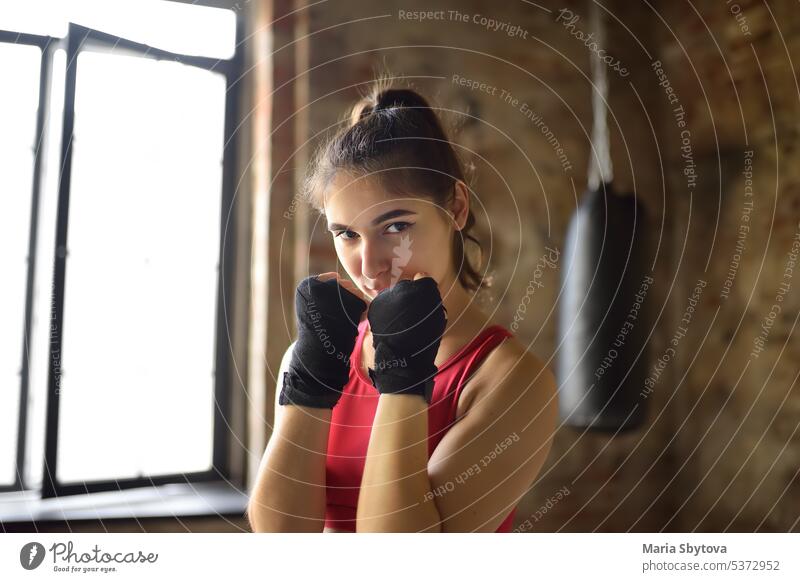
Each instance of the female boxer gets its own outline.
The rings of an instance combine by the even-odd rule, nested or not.
[[[556,386],[552,373],[505,328],[494,323],[475,304],[475,292],[488,284],[466,257],[465,241],[478,242],[470,231],[475,221],[461,163],[436,114],[423,97],[409,89],[392,89],[380,83],[355,106],[345,127],[319,149],[306,182],[306,200],[324,215],[339,259],[349,279],[335,272],[307,277],[297,286],[295,301],[298,337],[286,352],[278,376],[275,429],[264,454],[247,512],[254,531],[506,532],[513,527],[516,504],[534,483],[550,449],[557,416]]]

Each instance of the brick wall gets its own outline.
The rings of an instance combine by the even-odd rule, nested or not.
[[[631,74],[610,73],[609,119],[616,184],[620,191],[635,192],[647,210],[655,285],[649,298],[657,314],[649,348],[655,358],[669,345],[697,281],[705,282],[691,325],[648,400],[650,420],[643,430],[613,437],[561,429],[539,481],[520,504],[517,524],[531,519],[531,531],[796,530],[800,500],[797,369],[798,351],[796,324],[800,281],[795,278],[758,358],[749,355],[778,290],[800,217],[797,154],[798,86],[788,59],[800,63],[800,15],[792,1],[764,3],[740,1],[738,21],[733,3],[705,1],[688,3],[608,1],[608,49]],[[317,134],[333,126],[357,96],[357,88],[385,68],[407,77],[447,113],[458,143],[472,154],[478,224],[497,281],[495,295],[486,298],[496,321],[508,327],[545,246],[562,249],[567,224],[585,187],[592,118],[588,50],[556,18],[563,7],[581,17],[577,28],[591,30],[585,2],[538,3],[465,0],[458,2],[385,1],[374,3],[339,0],[311,6],[308,13],[307,74],[297,67],[308,89],[307,132],[298,139],[298,159],[305,160]],[[516,335],[554,367],[559,271],[547,270]],[[311,258],[297,270],[318,272],[336,269],[335,252],[323,224],[312,214],[294,256]],[[752,150],[753,206],[746,243],[726,299],[723,295],[742,220],[745,152]],[[657,60],[680,102],[689,133],[695,185],[690,186],[674,109],[652,63]],[[515,35],[489,30],[472,20],[478,14],[519,27]],[[401,17],[400,11],[445,10],[445,19],[420,22]],[[460,77],[498,88],[493,95],[458,84]],[[560,160],[542,128],[545,123],[566,153]],[[570,494],[551,499],[566,487]],[[465,23],[449,10],[468,16]]]

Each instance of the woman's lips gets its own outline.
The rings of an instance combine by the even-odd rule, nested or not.
[[[382,291],[391,287],[399,282],[404,279],[399,279],[401,280],[396,281],[390,285],[381,286],[375,287],[377,288],[372,288],[364,284],[364,288],[368,290],[369,294],[376,295]]]

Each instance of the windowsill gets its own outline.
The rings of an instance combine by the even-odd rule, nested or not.
[[[40,492],[17,492],[0,494],[0,522],[5,523],[114,519],[232,515],[244,515],[248,499],[246,494],[223,482],[169,484],[160,486],[41,499]]]

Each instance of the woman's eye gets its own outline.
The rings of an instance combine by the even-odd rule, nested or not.
[[[348,236],[341,236],[349,233],[352,234],[356,234],[351,232],[353,231],[341,231],[337,233],[336,232],[335,237],[340,237],[344,239],[345,240],[352,240],[354,239]]]
[[[333,236],[338,237],[344,240],[349,241],[355,240],[358,235],[352,231],[340,231]],[[394,232],[389,232],[389,234],[396,234],[405,230],[409,228],[413,223],[403,222],[396,222],[391,224],[386,228],[398,227],[400,231]]]
[[[390,228],[397,225],[401,225],[404,227],[400,229],[401,232],[405,230],[411,226],[411,223],[403,222],[397,222],[390,224],[389,227]]]

